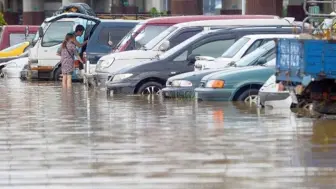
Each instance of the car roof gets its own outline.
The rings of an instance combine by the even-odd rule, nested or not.
[[[130,20],[116,19],[101,19],[101,21],[102,23],[107,22],[115,22],[130,23],[139,23],[139,21],[137,20]]]
[[[278,16],[272,15],[209,15],[190,15],[188,16],[179,16],[161,17],[153,18],[145,20],[146,23],[153,24],[173,24],[186,22],[202,20],[227,19],[236,19],[240,18],[242,19],[253,18],[268,19],[272,19],[279,18]]]
[[[231,26],[238,25],[242,26],[249,25],[289,25],[293,24],[286,19],[261,19],[257,18],[255,19],[251,18],[249,19],[229,19],[223,20],[217,19],[213,20],[209,20],[193,21],[175,24],[174,26],[177,27],[205,26],[226,26],[233,25]]]
[[[261,39],[276,38],[286,37],[293,36],[299,36],[296,34],[254,34],[252,35],[246,35],[243,37],[247,37],[251,39]]]

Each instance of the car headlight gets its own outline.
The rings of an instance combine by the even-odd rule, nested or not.
[[[192,87],[192,82],[185,80],[174,80],[171,85],[171,86],[176,87]]]
[[[132,76],[134,74],[127,73],[125,74],[118,74],[114,76],[112,82],[117,82],[123,80]]]
[[[19,66],[14,62],[11,62],[6,65],[5,66],[5,67],[10,68],[15,68]]]
[[[222,80],[211,80],[206,83],[206,88],[224,88],[225,82]]]
[[[111,58],[113,59],[103,60],[100,62],[100,67],[102,68],[106,68],[110,67],[113,63],[115,59],[116,58]]]

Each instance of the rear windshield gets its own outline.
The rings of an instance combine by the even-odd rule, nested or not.
[[[235,56],[240,50],[240,49],[251,39],[247,37],[243,37],[236,42],[226,51],[224,53],[222,56],[224,58],[231,58]]]

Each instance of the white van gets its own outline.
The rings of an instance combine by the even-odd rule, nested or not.
[[[100,19],[95,17],[77,13],[65,13],[60,15],[48,18],[43,22],[39,30],[38,35],[38,39],[34,45],[29,51],[28,56],[28,64],[31,70],[32,78],[53,78],[53,74],[55,70],[57,64],[59,63],[60,57],[56,55],[57,50],[60,46],[64,38],[66,33],[74,31],[76,26],[79,24],[83,25],[86,29],[82,36],[76,38],[81,44],[85,38],[88,38],[91,30],[95,25],[100,23]]]
[[[289,34],[263,34],[261,35],[257,34],[255,35],[248,35],[241,38],[232,45],[229,49],[224,52],[222,56],[217,58],[204,56],[199,56],[195,57],[196,61],[194,67],[196,72],[197,71],[208,69],[221,68],[233,63],[239,60],[243,57],[252,52],[259,47],[275,38],[281,38],[294,37],[297,35]]]
[[[100,83],[105,83],[109,73],[113,73],[126,65],[131,64],[147,61],[163,53],[173,47],[179,44],[183,41],[204,30],[214,28],[222,28],[226,26],[249,26],[247,25],[256,26],[291,26],[294,20],[288,19],[274,18],[276,19],[245,19],[223,20],[215,20],[199,21],[182,23],[172,26],[166,30],[149,42],[139,50],[135,50],[116,53],[109,54],[100,58],[97,64],[96,68],[95,73],[86,73],[85,75],[89,80],[93,78],[95,81],[91,84]]]

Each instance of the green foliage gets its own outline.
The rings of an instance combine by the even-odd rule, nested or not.
[[[6,21],[5,21],[3,13],[0,13],[0,26],[7,25]]]
[[[150,11],[150,15],[153,17],[155,17],[159,15],[159,13],[155,7],[153,7]]]

